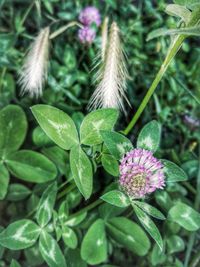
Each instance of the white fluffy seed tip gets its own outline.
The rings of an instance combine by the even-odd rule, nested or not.
[[[108,42],[107,43],[108,37],[108,27],[109,19],[110,18],[106,17],[103,22],[102,27],[101,42],[101,60],[104,61],[105,57],[107,44]]]
[[[121,46],[120,37],[120,32],[116,22],[113,22],[111,26],[110,31],[108,42],[106,49],[105,56],[100,68],[96,75],[97,86],[90,100],[88,107],[89,110],[101,108],[112,108],[121,109],[125,112],[123,101],[123,97],[129,103],[125,95],[126,86],[127,70],[125,65],[125,61],[123,51]]]
[[[19,75],[19,79],[18,81],[22,88],[21,89],[21,94],[28,93],[30,97],[35,97],[37,98],[42,95],[42,90],[43,84],[47,77],[48,60],[49,40],[49,31],[50,33],[49,27],[45,27],[47,28],[41,29],[39,33],[30,47],[29,51],[26,57],[23,65]]]

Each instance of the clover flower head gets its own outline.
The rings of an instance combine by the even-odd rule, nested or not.
[[[159,160],[154,157],[152,152],[147,150],[138,148],[139,149],[134,149],[124,155],[123,159],[121,160],[120,169],[120,181],[119,181],[121,189],[131,198],[141,198],[148,194],[152,193],[157,189],[162,189],[165,185],[165,178],[163,169],[163,165],[160,160]]]
[[[95,31],[91,28],[86,26],[86,27],[81,28],[83,29],[79,29],[78,34],[79,39],[81,43],[86,44],[91,44],[94,40],[96,35]]]
[[[90,26],[93,23],[95,23],[98,27],[101,23],[101,17],[99,11],[96,7],[91,6],[87,6],[89,7],[84,8],[81,12],[79,16],[79,19],[82,24],[86,26]]]

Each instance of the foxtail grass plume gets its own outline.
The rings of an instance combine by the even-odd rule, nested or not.
[[[121,189],[130,197],[134,199],[135,198],[141,198],[153,192],[157,189],[161,189],[165,186],[165,182],[164,167],[160,160],[156,159],[153,155],[152,152],[144,149],[134,149],[127,153],[126,153],[121,161],[120,168],[120,179],[119,181]]]
[[[37,36],[32,44],[26,57],[20,73],[19,82],[22,87],[22,91],[21,89],[22,94],[27,93],[28,93],[30,97],[36,97],[36,98],[42,95],[42,87],[44,82],[47,77],[48,60],[49,46],[49,31],[50,33],[49,27],[46,27],[39,32],[38,36]]]
[[[128,101],[125,95],[126,82],[127,72],[125,64],[124,56],[121,45],[120,36],[120,32],[116,22],[113,22],[111,26],[109,36],[108,43],[106,46],[105,58],[100,64],[100,68],[96,75],[95,81],[97,82],[97,87],[94,92],[89,102],[88,109],[107,108],[111,108],[124,109],[123,102],[123,97]]]
[[[109,19],[110,18],[106,17],[103,22],[102,25],[102,31],[101,38],[102,36],[101,45],[101,53],[102,61],[104,61],[106,52],[108,36],[108,27]]]

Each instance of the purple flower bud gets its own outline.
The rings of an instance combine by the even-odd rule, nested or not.
[[[87,6],[89,7],[84,8],[81,12],[79,16],[79,19],[82,24],[86,26],[90,26],[92,23],[96,23],[96,24],[98,27],[101,23],[101,17],[99,11],[96,7],[91,6]]]
[[[165,178],[163,168],[163,164],[157,159],[153,156],[152,152],[147,150],[141,149],[134,149],[127,153],[126,153],[121,161],[120,168],[120,179],[119,181],[121,189],[129,196],[132,198],[139,198],[143,197],[147,194],[154,192],[157,189],[162,189],[165,185]]]
[[[78,34],[79,40],[82,42],[80,43],[86,44],[90,44],[94,41],[96,34],[94,30],[89,27],[85,27],[81,29],[79,29]]]

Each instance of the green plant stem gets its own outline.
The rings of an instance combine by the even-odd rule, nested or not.
[[[62,189],[64,187],[73,180],[68,180],[63,183],[58,187],[58,191]]]
[[[189,89],[184,85],[182,81],[176,78],[175,77],[175,81],[189,94],[200,106],[200,99]]]
[[[37,208],[38,207],[35,208],[26,215],[25,218],[29,218],[36,212]]]
[[[192,251],[195,241],[196,235],[196,233],[195,232],[191,234],[189,240],[186,253],[184,264],[184,267],[188,267]],[[197,191],[194,204],[194,208],[197,210],[199,210],[200,204],[200,144],[199,147],[199,164],[198,168],[197,183]]]
[[[194,257],[191,262],[189,266],[190,267],[198,267],[200,263],[200,252],[197,252],[195,256],[194,254]]]
[[[21,23],[21,27],[22,27],[31,10],[34,5],[36,0],[33,0],[26,11],[23,17],[22,18]]]
[[[7,69],[8,68],[4,67],[1,74],[0,81],[0,92],[2,87],[4,77],[6,73]]]
[[[69,181],[65,181],[65,182],[61,184],[58,188],[58,192],[60,190],[69,183]]]
[[[165,73],[169,65],[181,47],[183,42],[185,38],[185,36],[181,35],[179,36],[177,36],[175,40],[172,43],[169,49],[166,57],[162,65],[153,82],[142,101],[137,111],[130,122],[126,128],[123,133],[126,135],[131,131],[134,126],[144,110],[148,103],[150,99],[158,85]]]
[[[66,194],[75,188],[77,186],[74,184],[72,184],[64,190],[59,194],[58,193],[57,199],[59,199],[66,195]],[[26,215],[26,218],[29,218],[36,212],[37,208],[37,207],[35,208]],[[62,185],[63,187],[65,183],[66,186],[66,182],[63,184]]]
[[[76,26],[80,27],[81,28],[83,27],[82,24],[81,24],[76,21],[73,21],[67,24],[68,25],[63,26],[59,29],[54,32],[50,35],[49,39],[53,39],[64,32],[66,30],[71,27]]]
[[[101,199],[97,199],[97,200],[93,202],[87,206],[80,210],[76,212],[69,216],[70,219],[75,217],[94,208],[99,205],[103,203],[103,200]]]
[[[183,185],[192,193],[196,195],[197,191],[196,190],[190,183],[185,181],[184,183],[183,181]]]
[[[70,185],[64,190],[58,194],[57,199],[60,199],[64,196],[69,192],[73,190],[76,186],[75,184],[72,184]]]
[[[188,264],[190,260],[190,258],[192,251],[195,240],[195,233],[192,233],[190,236],[187,248],[185,259],[184,263],[184,267],[188,267]]]

